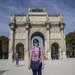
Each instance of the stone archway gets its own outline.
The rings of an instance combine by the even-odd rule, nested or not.
[[[16,51],[19,55],[19,58],[22,60],[24,60],[24,45],[22,43],[18,43],[16,46]]]
[[[42,38],[43,42],[42,41],[43,46],[43,50],[45,46],[45,38],[43,34],[44,33],[39,32],[35,32],[31,34],[33,35],[30,36],[30,46],[31,44],[32,38],[36,36],[40,36]]]
[[[56,42],[52,44],[51,49],[51,58],[54,59],[59,59],[59,47],[58,42],[57,44]]]

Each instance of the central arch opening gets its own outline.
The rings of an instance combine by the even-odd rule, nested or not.
[[[54,59],[59,59],[59,47],[58,43],[53,43],[51,47],[51,58]]]
[[[44,41],[44,35],[40,32],[35,32],[31,35],[31,39],[30,46],[31,48],[35,47],[33,45],[33,41],[34,39],[38,39],[39,41],[39,47],[44,49],[45,46]]]

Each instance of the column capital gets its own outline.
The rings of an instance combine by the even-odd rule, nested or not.
[[[49,30],[51,26],[51,24],[50,23],[46,23],[46,29]]]
[[[26,30],[29,30],[30,26],[30,23],[26,23],[26,27],[25,25]]]
[[[64,30],[65,27],[65,23],[63,22],[59,22],[60,30]]]

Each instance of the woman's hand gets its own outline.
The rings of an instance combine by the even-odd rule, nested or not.
[[[44,64],[42,64],[42,69],[44,69]]]
[[[42,63],[42,69],[44,69],[44,58],[43,51],[41,51],[41,55]]]

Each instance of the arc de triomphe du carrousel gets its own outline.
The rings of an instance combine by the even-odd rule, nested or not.
[[[58,56],[58,59],[65,59],[66,57],[66,45],[64,32],[65,24],[63,19],[63,15],[61,14],[49,14],[47,13],[45,8],[30,8],[29,7],[28,12],[27,14],[11,14],[9,26],[9,60],[15,59],[15,55],[17,51],[19,54],[20,59],[26,60],[24,59],[27,57],[28,57],[29,50],[31,46],[31,41],[34,36],[40,36],[42,38],[43,42],[42,45],[43,43],[43,48],[44,56],[49,60],[51,60],[52,59],[53,49],[55,50]]]

